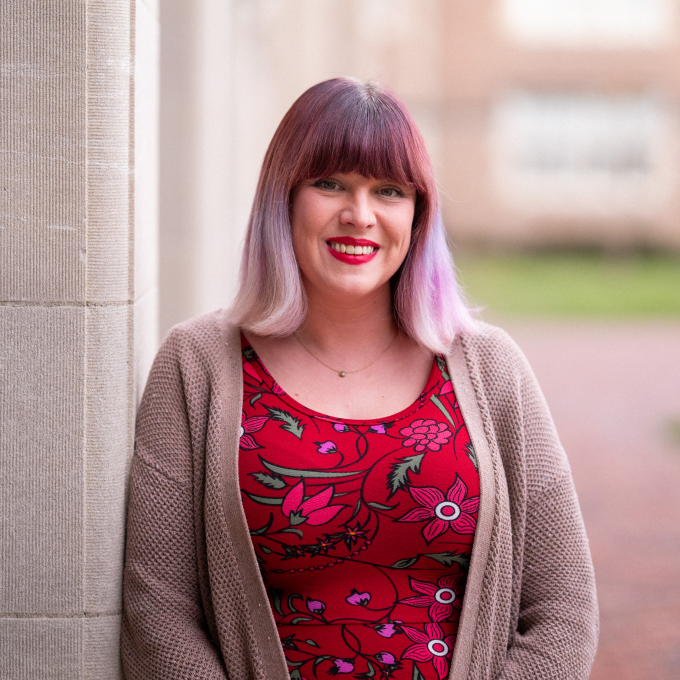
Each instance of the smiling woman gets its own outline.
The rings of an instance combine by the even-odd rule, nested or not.
[[[301,284],[290,237],[292,201],[295,214],[295,196],[313,185],[322,193],[351,195],[356,205],[346,207],[338,233],[329,236],[371,239],[366,233],[350,233],[352,219],[365,220],[367,216],[356,210],[372,210],[378,197],[394,201],[381,201],[383,210],[390,206],[390,213],[412,210],[410,225],[412,244],[392,285],[394,318],[407,333],[434,351],[444,351],[457,332],[469,324],[470,316],[460,296],[439,213],[438,196],[430,161],[421,135],[409,113],[397,98],[375,85],[358,83],[345,79],[333,79],[310,88],[292,106],[277,129],[265,157],[247,235],[241,271],[241,284],[234,307],[234,319],[244,328],[260,335],[286,335],[300,328],[306,313],[306,289]],[[355,174],[374,183],[371,203],[356,204],[356,187],[344,187],[338,176]],[[353,225],[362,232],[373,231],[360,225]]]
[[[307,680],[344,675],[358,679],[439,680],[587,678],[597,642],[597,614],[592,567],[568,465],[539,389],[521,353],[502,331],[473,320],[460,295],[439,214],[436,186],[423,139],[401,101],[380,86],[341,78],[320,83],[303,94],[284,117],[266,153],[248,229],[238,296],[232,308],[194,319],[173,329],[157,355],[140,408],[131,483],[124,590],[122,657],[128,679]]]
[[[291,218],[293,250],[302,276],[303,286],[308,302],[311,296],[320,296],[329,301],[334,298],[363,297],[386,286],[399,269],[406,258],[410,244],[417,190],[407,184],[396,186],[388,180],[377,180],[352,171],[351,173],[335,173],[331,178],[320,180],[308,180],[293,188]],[[359,266],[375,261],[371,267]]]

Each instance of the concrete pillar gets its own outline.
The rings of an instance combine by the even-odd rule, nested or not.
[[[126,478],[131,454],[136,399],[156,348],[157,79],[158,9],[154,0],[91,0],[79,2],[11,0],[0,9],[0,312],[0,678],[19,680],[119,679],[119,637]]]

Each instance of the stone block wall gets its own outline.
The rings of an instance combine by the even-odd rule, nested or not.
[[[158,5],[152,0],[91,0],[80,3],[14,1],[0,8],[0,373],[0,677],[16,680],[120,678],[118,653],[126,482],[132,448],[135,407],[157,345],[157,233]]]

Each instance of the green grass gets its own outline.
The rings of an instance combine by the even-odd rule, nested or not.
[[[482,255],[477,256],[457,254],[456,261],[463,283],[472,302],[493,314],[517,316],[567,316],[571,317],[642,318],[680,317],[680,256],[646,254],[616,257],[593,253],[551,253],[544,254]]]

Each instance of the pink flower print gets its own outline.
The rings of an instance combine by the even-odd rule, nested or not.
[[[388,623],[384,624],[379,624],[374,626],[374,630],[381,636],[387,638],[391,638],[397,631],[396,626],[392,623]]]
[[[325,524],[331,521],[345,505],[327,506],[334,496],[334,489],[332,485],[304,501],[304,480],[302,479],[296,485],[291,488],[283,499],[282,508],[283,514],[288,517],[291,526],[306,523],[313,526]]]
[[[451,436],[451,432],[446,423],[438,423],[434,420],[430,419],[417,419],[408,426],[400,430],[400,434],[407,438],[402,443],[403,446],[408,447],[414,446],[415,452],[422,452],[428,449],[432,451],[439,451],[443,445],[445,445]]]
[[[324,442],[314,442],[317,447],[317,452],[324,454],[332,454],[337,452],[337,447],[335,443],[329,440]]]
[[[333,429],[338,432],[342,433],[347,432],[349,431],[349,427],[346,424],[342,423],[334,423],[333,425]]]
[[[422,534],[428,544],[437,537],[446,532],[449,527],[455,532],[461,534],[474,534],[476,521],[472,514],[478,510],[479,497],[466,498],[467,494],[467,487],[457,474],[456,479],[445,495],[439,489],[432,487],[409,487],[409,492],[413,500],[423,507],[413,509],[397,520],[403,522],[414,522],[432,520],[422,530]]]
[[[246,419],[244,411],[241,414],[240,441],[240,447],[243,449],[250,450],[262,448],[251,435],[252,433],[257,432],[262,429],[269,418],[269,416],[256,416]]]
[[[321,614],[326,610],[326,605],[324,602],[317,600],[313,600],[308,597],[306,601],[306,604],[309,611],[314,614]]]
[[[442,387],[440,391],[438,396],[442,396],[453,392],[453,389],[452,384],[450,380],[447,380]]]
[[[381,423],[378,424],[369,426],[369,430],[372,432],[380,434],[384,434],[386,433],[386,429],[385,424]]]
[[[272,385],[272,389],[275,394],[279,395],[283,395],[287,394],[285,392],[279,385],[276,381],[273,381]]]
[[[371,596],[369,592],[360,593],[354,588],[352,588],[350,596],[346,597],[346,600],[349,604],[357,606],[366,606],[370,602]]]
[[[428,607],[428,614],[433,623],[449,619],[455,609],[460,609],[462,605],[463,573],[446,575],[438,579],[436,584],[422,581],[409,577],[410,588],[421,595],[400,600],[401,604],[417,607]]]
[[[388,652],[384,651],[378,653],[374,655],[376,660],[381,663],[389,665],[392,665],[396,663],[396,659],[393,654]]]
[[[449,661],[451,657],[455,639],[455,635],[445,636],[441,627],[436,623],[427,623],[424,632],[408,626],[401,626],[404,632],[414,644],[407,648],[402,655],[402,659],[409,659],[423,663],[431,661],[440,680],[444,680],[447,676],[449,671]]]
[[[333,663],[334,665],[330,668],[328,672],[330,675],[334,675],[350,673],[354,670],[354,664],[352,659],[342,659],[336,658]]]

